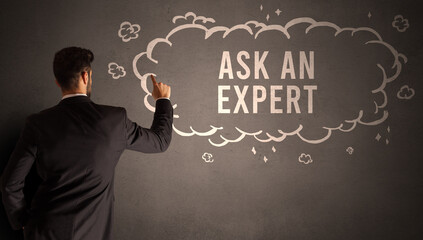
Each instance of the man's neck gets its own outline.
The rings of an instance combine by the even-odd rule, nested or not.
[[[87,96],[87,94],[83,93],[69,93],[67,94],[66,94],[62,96],[62,100],[70,97],[81,96]]]
[[[86,92],[80,91],[75,91],[73,92],[62,92],[62,97],[66,95],[75,94],[85,94],[86,96]]]

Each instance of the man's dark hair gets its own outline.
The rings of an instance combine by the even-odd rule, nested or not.
[[[91,63],[94,59],[94,54],[90,50],[77,47],[68,47],[61,50],[56,53],[54,58],[53,67],[54,74],[59,84],[63,90],[73,90],[78,88],[79,78],[84,71],[88,72],[88,75],[91,68]]]

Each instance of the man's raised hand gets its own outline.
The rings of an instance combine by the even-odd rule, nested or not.
[[[159,98],[169,98],[171,93],[171,87],[161,82],[157,83],[155,77],[152,75],[150,75],[153,83],[153,88],[152,95],[155,100],[156,100]]]

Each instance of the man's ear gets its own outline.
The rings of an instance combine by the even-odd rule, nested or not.
[[[87,71],[83,71],[82,73],[81,71],[81,76],[85,86],[86,85],[88,84],[88,72]]]

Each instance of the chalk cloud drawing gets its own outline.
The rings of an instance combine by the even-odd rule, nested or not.
[[[347,148],[346,151],[348,154],[352,155],[354,151],[354,150],[351,146]]]
[[[309,139],[301,135],[303,127],[300,123],[294,131],[285,131],[278,129],[279,136],[274,136],[269,133],[262,130],[251,132],[245,129],[235,128],[239,133],[238,137],[231,139],[223,137],[220,133],[225,127],[209,125],[210,129],[207,131],[200,132],[190,127],[191,132],[184,132],[173,125],[173,129],[178,135],[186,137],[194,136],[209,137],[218,133],[222,142],[215,142],[208,138],[209,143],[216,147],[221,147],[231,143],[239,142],[248,136],[254,137],[257,141],[265,143],[270,142],[283,142],[287,137],[296,136],[306,143],[313,144],[319,144],[328,140],[334,131],[346,132],[350,132],[354,130],[357,125],[374,126],[378,125],[383,122],[388,118],[388,111],[385,109],[388,103],[388,98],[385,89],[386,86],[397,78],[401,72],[402,68],[402,64],[407,62],[407,58],[388,43],[384,41],[377,31],[368,27],[360,27],[356,28],[348,27],[340,27],[334,23],[323,21],[317,21],[311,18],[307,17],[296,18],[289,21],[284,25],[269,25],[253,20],[244,23],[229,27],[223,26],[216,26],[208,27],[204,23],[215,23],[215,19],[202,16],[197,16],[194,12],[189,12],[184,15],[174,17],[173,22],[184,20],[187,22],[176,26],[163,38],[156,38],[148,43],[146,51],[140,53],[135,56],[133,60],[133,70],[136,77],[140,79],[140,85],[146,94],[144,98],[144,103],[147,109],[154,112],[155,108],[151,105],[147,99],[151,97],[151,93],[147,88],[147,79],[150,74],[156,75],[150,72],[140,73],[137,66],[137,62],[142,58],[146,58],[153,63],[158,64],[158,60],[152,58],[155,47],[160,43],[164,43],[172,47],[172,42],[168,39],[175,33],[189,29],[195,29],[204,31],[204,39],[206,40],[215,33],[223,32],[223,39],[235,31],[247,31],[255,40],[259,35],[269,31],[278,31],[289,40],[291,37],[289,30],[297,25],[308,26],[305,30],[305,35],[312,29],[329,28],[334,30],[334,37],[343,32],[349,32],[353,37],[356,32],[364,32],[370,35],[373,39],[362,43],[365,45],[374,45],[385,48],[393,56],[393,65],[389,67],[394,71],[390,76],[381,64],[376,65],[380,69],[383,78],[380,82],[380,86],[370,92],[376,95],[381,95],[383,99],[378,101],[374,100],[375,110],[373,113],[368,113],[376,116],[377,120],[363,121],[364,110],[360,110],[355,116],[345,120],[337,126],[328,126],[322,127],[326,132],[325,136],[315,139]],[[375,115],[383,109],[382,116]],[[263,132],[268,138],[259,137]],[[176,108],[176,104],[172,107]]]
[[[126,71],[125,71],[124,67],[118,65],[117,63],[112,62],[108,64],[108,72],[111,76],[112,75],[113,80],[114,79],[118,79],[125,76],[126,75]]]
[[[214,162],[213,155],[210,153],[205,152],[202,156],[202,158],[206,163],[210,163]]]
[[[312,163],[313,161],[310,155],[310,154],[301,153],[301,154],[298,158],[298,160],[299,162],[307,165],[308,164]]]
[[[405,32],[409,27],[409,23],[407,18],[406,20],[402,15],[396,15],[394,18],[393,23],[392,21],[392,26],[397,29],[397,31],[401,32]]]
[[[130,40],[138,38],[139,36],[138,32],[139,32],[141,28],[140,25],[136,24],[131,24],[130,22],[126,21],[125,21],[121,23],[120,28],[118,32],[118,36],[122,39],[123,42],[129,42]]]
[[[400,89],[397,93],[397,97],[400,99],[404,99],[408,100],[412,98],[415,94],[415,93],[414,89],[411,88],[407,85],[405,85],[400,88]]]

